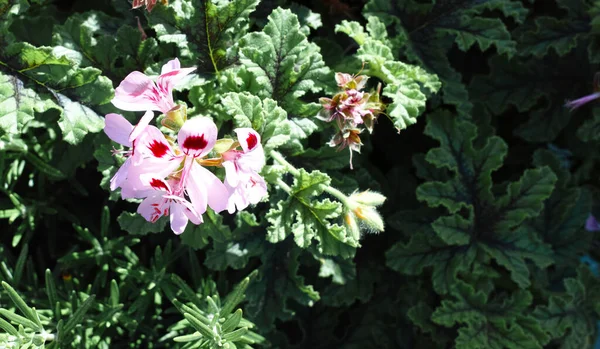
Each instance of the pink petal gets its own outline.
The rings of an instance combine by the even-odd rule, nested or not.
[[[252,150],[257,146],[261,145],[261,137],[256,131],[251,128],[238,128],[234,130],[237,134],[238,140],[244,152],[246,153]]]
[[[194,208],[192,204],[183,197],[169,196],[164,197],[172,200],[171,208],[175,205],[179,206],[184,213],[187,217],[193,223],[197,225],[203,222],[202,216],[197,213]]]
[[[226,209],[229,197],[229,193],[223,182],[211,172],[194,162],[192,166],[191,171],[186,183],[186,188],[192,202],[198,213],[201,214],[206,211],[206,203],[217,213]],[[206,198],[206,201],[198,201],[198,199],[202,199]]]
[[[137,212],[141,215],[148,221],[153,223],[157,221],[161,216],[168,214],[168,203],[163,197],[161,193],[155,193],[157,194],[148,197],[144,199],[138,207]]]
[[[185,187],[186,191],[195,210],[199,215],[203,214],[206,211],[208,203],[208,190],[199,173],[197,168],[202,167],[194,162],[191,165],[190,173],[186,180]]]
[[[226,171],[225,181],[228,185],[232,187],[236,187],[237,186],[239,181],[238,170],[234,162],[232,161],[226,161],[222,163],[222,165]]]
[[[186,121],[178,133],[178,144],[185,155],[193,157],[202,157],[208,154],[215,144],[217,137],[217,128],[214,122],[210,118],[204,117],[199,117]]]
[[[113,191],[122,186],[125,181],[126,181],[128,174],[129,169],[132,163],[132,159],[127,159],[111,179],[110,182],[110,189]]]
[[[163,75],[172,71],[181,69],[180,68],[180,62],[177,57],[174,59],[169,61],[161,67],[161,75]]]
[[[133,129],[133,125],[120,114],[111,113],[106,115],[105,120],[105,124],[104,131],[109,138],[115,142],[128,147],[132,146],[129,136]]]
[[[134,71],[125,78],[115,90],[115,96],[111,102],[119,109],[130,111],[134,111],[161,110],[160,105],[160,101],[161,97],[158,92],[154,83],[151,79],[142,73],[137,71]]]
[[[173,202],[170,206],[170,225],[172,230],[175,234],[179,235],[183,233],[188,223],[188,218],[184,211],[185,211],[185,207],[183,205],[179,205]]]
[[[148,110],[133,129],[133,130],[129,136],[129,141],[132,142],[145,130],[154,116],[154,114],[152,110]]]
[[[197,69],[195,68],[184,68],[182,69],[175,70],[159,75],[157,82],[158,88],[164,93],[169,96],[171,96],[173,90],[185,77]]]
[[[122,186],[121,195],[123,199],[132,198],[142,198],[148,196],[150,191],[154,190],[149,184],[147,177],[164,178],[168,176],[180,166],[182,158],[167,159],[157,159],[151,158],[143,159],[140,164],[129,167],[126,183]]]
[[[254,173],[250,174],[245,174],[240,180],[240,182],[237,187],[231,187],[225,184],[231,195],[229,199],[227,208],[229,213],[234,213],[236,209],[240,211],[246,208],[250,204],[257,204],[263,197],[267,195],[267,188],[266,183],[262,177],[257,174]]]
[[[151,126],[146,126],[143,136],[136,145],[136,150],[145,156],[158,159],[171,159],[175,157],[174,151],[162,132],[157,127]]]
[[[264,166],[266,161],[265,158],[264,151],[261,145],[257,145],[252,151],[242,154],[237,160],[237,166],[239,171],[246,172],[260,172]]]

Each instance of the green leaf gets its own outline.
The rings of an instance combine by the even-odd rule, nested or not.
[[[146,235],[150,233],[156,233],[163,232],[167,223],[167,219],[160,219],[154,223],[147,222],[142,216],[137,213],[131,212],[122,212],[117,219],[118,222],[121,228],[131,234],[136,235]]]
[[[542,348],[549,341],[549,337],[542,331],[539,323],[532,317],[524,312],[533,300],[530,293],[526,291],[517,291],[509,295],[501,294],[494,298],[490,297],[489,290],[476,290],[470,285],[463,282],[458,282],[455,289],[452,293],[456,300],[443,300],[441,306],[434,311],[432,318],[434,322],[450,328],[457,324],[465,324],[457,330],[459,334],[456,340],[456,348],[472,348],[476,349],[493,348]]]
[[[560,19],[546,16],[535,18],[535,25],[526,25],[519,28],[515,34],[518,42],[518,52],[520,56],[527,56],[532,55],[540,59],[547,54],[551,48],[560,56],[564,56],[576,47],[579,41],[585,37],[589,31],[589,24],[586,20]]]
[[[579,264],[581,256],[585,254],[591,246],[593,235],[584,229],[584,223],[592,209],[592,200],[591,193],[586,189],[572,185],[571,173],[562,166],[560,160],[549,150],[538,150],[534,155],[534,163],[538,166],[549,166],[558,177],[556,188],[548,199],[543,202],[544,207],[540,215],[533,219],[526,221],[541,237],[544,241],[553,247],[553,257],[556,261],[557,266],[574,266]]]
[[[572,119],[569,109],[564,107],[565,96],[579,96],[573,94],[574,86],[589,80],[587,64],[587,59],[584,52],[574,52],[569,55],[561,58],[550,56],[543,61],[524,60],[514,59],[510,60],[500,57],[494,57],[489,60],[492,73],[488,76],[477,76],[471,81],[470,89],[474,101],[482,102],[495,115],[500,115],[513,105],[520,112],[527,112],[530,116],[526,123],[522,124],[515,132],[519,136],[531,142],[546,142],[555,139],[558,135]],[[576,67],[570,63],[572,59],[583,63],[585,67],[580,66]],[[543,97],[543,103],[539,102]]]
[[[526,170],[519,181],[511,183],[508,188],[508,192],[503,196],[499,198],[497,204],[500,215],[496,224],[499,229],[509,229],[517,226],[523,222],[526,218],[534,217],[538,215],[543,206],[543,201],[550,196],[557,180],[556,176],[549,167],[543,167],[539,169]]]
[[[525,219],[536,217],[542,209],[544,200],[550,196],[558,178],[549,167],[526,170],[520,180],[508,184],[507,193],[499,198],[495,198],[491,172],[500,168],[507,151],[506,145],[499,137],[487,135],[476,143],[481,145],[476,147],[474,143],[477,138],[477,128],[470,121],[457,119],[446,113],[437,113],[430,116],[424,132],[440,142],[441,146],[430,150],[426,157],[427,161],[436,167],[451,170],[451,174],[444,182],[442,173],[417,188],[417,198],[426,201],[431,207],[444,206],[451,215],[441,217],[433,212],[430,217],[431,227],[419,226],[419,237],[413,237],[407,245],[399,243],[391,248],[386,255],[389,267],[410,274],[420,274],[425,267],[433,266],[433,283],[436,291],[443,294],[447,293],[458,273],[487,265],[490,258],[509,271],[513,281],[523,289],[531,284],[529,268],[525,259],[532,261],[543,269],[553,263],[552,252],[549,245],[545,244],[532,228],[519,226]]]
[[[287,118],[287,113],[281,108],[277,104],[274,100],[267,98],[261,101],[261,99],[248,93],[228,93],[223,97],[221,101],[228,116],[234,119],[234,127],[250,127],[257,131],[261,136],[265,151],[267,153],[286,143],[290,140],[290,124]]]
[[[61,94],[57,93],[55,96],[57,97],[58,103],[63,109],[63,114],[58,123],[63,133],[63,139],[67,142],[74,145],[80,143],[87,134],[91,132],[97,133],[104,128],[104,119],[97,114],[90,108],[80,103],[76,102]]]
[[[261,263],[257,279],[249,285],[246,294],[248,302],[245,308],[246,312],[250,318],[259,328],[264,329],[272,328],[275,319],[286,320],[291,318],[294,314],[294,310],[289,307],[289,300],[293,300],[304,306],[310,306],[320,299],[319,293],[313,289],[313,286],[306,285],[303,277],[298,274],[300,265],[298,258],[302,252],[301,249],[290,244],[283,243],[275,245],[270,245],[261,256]]]
[[[247,32],[249,25],[249,16],[255,9],[259,2],[258,0],[211,1],[190,0],[174,0],[167,6],[161,6],[156,8],[149,17],[150,23],[157,34],[158,41],[164,43],[174,43],[179,50],[179,56],[184,62],[193,63],[199,63],[199,72],[217,72],[231,64],[233,55],[231,50],[235,48],[240,39]]]
[[[591,347],[596,340],[596,326],[597,316],[594,311],[600,298],[600,285],[597,279],[586,267],[582,266],[577,269],[577,277],[564,279],[565,292],[556,293],[549,298],[548,305],[541,305],[536,308],[533,314],[541,324],[545,332],[560,343],[562,348]]]
[[[304,103],[298,100],[309,92],[316,93],[323,90],[318,81],[329,75],[329,70],[325,65],[319,52],[319,48],[315,43],[310,43],[301,31],[297,16],[290,11],[279,8],[274,10],[268,18],[268,22],[261,32],[250,33],[241,38],[240,44],[240,61],[252,75],[262,89],[256,93],[261,98],[270,97],[289,113],[302,110]]]
[[[44,112],[53,109],[60,110],[60,107],[46,96],[40,95],[30,88],[25,87],[24,82],[15,76],[8,75],[0,71],[0,130],[10,134],[21,134],[29,122],[35,119],[35,114]]]
[[[83,301],[65,324],[63,330],[64,332],[68,333],[78,325],[82,323],[85,319],[86,314],[94,303],[95,297],[93,294]]]
[[[331,179],[327,175],[318,171],[308,172],[303,169],[299,169],[299,176],[295,178],[287,199],[279,201],[275,207],[270,209],[266,216],[267,220],[270,224],[267,230],[267,239],[271,242],[283,241],[288,235],[292,234],[297,245],[304,248],[311,246],[313,238],[319,242],[318,247],[321,252],[327,255],[334,255],[341,254],[346,258],[354,255],[354,248],[359,246],[359,241],[346,232],[345,227],[331,221],[340,219],[342,212],[342,204],[328,199],[317,199],[316,197],[322,194],[325,186],[329,185]]]

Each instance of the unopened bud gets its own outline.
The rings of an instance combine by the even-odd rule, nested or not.
[[[360,230],[357,223],[356,218],[356,217],[351,211],[347,211],[344,216],[344,222],[347,229],[350,235],[357,241],[360,239]]]
[[[381,205],[387,199],[381,194],[367,190],[356,194],[356,192],[349,196],[348,204],[349,213],[358,218],[365,227],[376,232],[382,232],[384,229],[384,222],[376,207]]]
[[[234,146],[235,140],[234,140],[230,138],[222,138],[224,139],[219,139],[217,140],[213,149],[219,154],[221,154],[231,149],[236,147],[239,143],[238,144]]]
[[[162,125],[176,132],[180,131],[179,130],[187,120],[187,107],[182,104],[176,106],[166,113],[165,117],[162,121]]]
[[[350,199],[364,205],[373,206],[379,206],[383,204],[387,197],[377,192],[375,192],[368,190],[358,193],[356,192],[350,195]]]

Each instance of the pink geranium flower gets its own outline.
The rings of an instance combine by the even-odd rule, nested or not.
[[[111,191],[120,187],[123,199],[129,198],[140,197],[137,192],[146,188],[140,180],[140,174],[151,173],[165,177],[173,171],[179,164],[173,150],[159,129],[151,125],[142,126],[138,125],[134,126],[121,115],[112,113],[106,115],[104,131],[110,139],[131,149],[119,153],[126,157],[126,161],[119,169],[110,182]],[[149,111],[143,116],[145,118],[153,113]],[[135,137],[130,136],[137,130]]]
[[[202,117],[186,121],[178,133],[178,144],[185,157],[184,164],[181,175],[181,186],[184,187],[190,198],[191,203],[199,214],[203,214],[209,205],[216,213],[226,209],[229,196],[228,192],[225,186],[214,174],[203,167],[196,161],[207,155],[211,151],[215,144],[217,139],[217,127],[210,118]]]
[[[179,60],[176,58],[162,66],[161,73],[156,82],[141,72],[137,71],[132,72],[123,80],[115,90],[115,96],[111,101],[118,109],[129,111],[144,111],[151,110],[166,113],[170,110],[175,107],[172,93],[174,86],[197,68],[181,68]],[[153,116],[150,116],[140,121],[139,125],[148,125]]]
[[[225,185],[230,194],[229,200],[227,206],[228,212],[232,214],[236,210],[242,210],[250,204],[257,204],[267,193],[267,187],[265,181],[259,174],[265,163],[265,158],[264,151],[261,144],[261,139],[259,134],[251,128],[239,128],[235,130],[238,137],[238,142],[243,150],[230,149],[222,154],[223,160],[222,165],[226,171]]]
[[[143,180],[150,189],[146,190],[145,198],[139,206],[137,212],[143,216],[148,221],[154,223],[162,216],[169,216],[171,228],[175,234],[179,234],[183,233],[189,221],[195,224],[199,224],[203,222],[202,217],[195,210],[191,203],[173,189],[180,186],[177,180],[173,179],[167,181],[151,176],[142,176]]]

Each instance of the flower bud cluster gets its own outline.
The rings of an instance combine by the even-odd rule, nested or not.
[[[197,117],[187,120],[184,107],[175,105],[172,98],[172,90],[178,78],[191,72],[193,68],[180,69],[178,60],[172,60],[165,65],[157,84],[140,72],[130,73],[116,90],[113,105],[126,110],[148,110],[135,127],[122,116],[114,113],[106,115],[104,131],[110,139],[131,149],[115,153],[125,156],[125,161],[110,182],[111,191],[121,187],[122,199],[132,198],[143,199],[137,210],[148,222],[156,222],[161,216],[169,216],[172,230],[177,234],[182,234],[189,221],[195,224],[202,224],[202,215],[209,207],[217,212],[227,209],[229,213],[244,209],[250,204],[257,204],[267,193],[266,183],[259,174],[266,161],[260,135],[252,128],[239,128],[234,130],[238,140],[227,138],[217,140],[218,129],[212,119],[205,117]],[[171,137],[149,123],[153,116],[152,110],[159,110],[167,115],[162,124],[178,132],[176,136]],[[208,170],[208,166],[225,168],[225,180],[221,181],[214,173]]]
[[[368,77],[364,75],[353,76],[345,73],[336,73],[335,77],[338,87],[342,90],[331,98],[319,98],[323,108],[317,117],[330,123],[335,121],[338,131],[328,144],[333,147],[338,146],[339,150],[349,147],[350,153],[350,168],[352,168],[352,152],[355,151],[359,153],[362,143],[359,134],[363,131],[360,127],[362,124],[371,134],[378,115],[383,112],[385,105],[379,101],[380,84],[376,90],[369,93],[360,91],[365,87]]]

